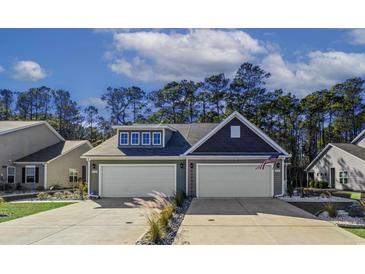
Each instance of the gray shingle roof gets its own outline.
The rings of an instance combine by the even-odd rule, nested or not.
[[[17,130],[25,127],[38,125],[39,124],[44,123],[41,121],[0,121],[0,134],[2,134],[11,131]]]
[[[19,159],[14,162],[47,162],[57,157],[65,154],[69,152],[79,146],[83,144],[89,142],[85,140],[73,140],[71,141],[63,141],[56,144],[43,149],[39,151]]]
[[[353,144],[343,143],[332,143],[332,145],[341,149],[363,160],[365,160],[365,148]]]
[[[164,148],[119,148],[118,145],[117,134],[96,147],[85,153],[83,156],[177,156],[183,153],[206,135],[218,125],[217,123],[194,123],[190,124],[163,124],[169,126],[177,130],[172,136]]]

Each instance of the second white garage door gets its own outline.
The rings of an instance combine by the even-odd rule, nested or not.
[[[197,196],[200,197],[273,197],[272,167],[271,165],[267,165],[264,170],[256,169],[257,165],[237,164],[197,164]]]
[[[120,165],[100,165],[99,184],[100,196],[105,197],[146,197],[149,192],[156,191],[162,192],[167,195],[171,195],[174,193],[176,184],[176,164],[146,164],[134,165],[122,164]]]

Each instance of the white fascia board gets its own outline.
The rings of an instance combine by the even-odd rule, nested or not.
[[[129,130],[138,130],[136,129],[143,130],[159,130],[168,129],[172,131],[176,132],[176,129],[173,128],[169,126],[163,125],[116,125],[111,127],[114,129],[122,130],[120,129]]]
[[[361,133],[356,136],[351,142],[351,144],[355,144],[364,134],[365,133],[365,129],[361,131]]]
[[[205,136],[188,150],[182,155],[187,155],[195,150],[221,129],[229,122],[234,118],[238,119],[244,124],[252,130],[267,143],[272,147],[279,152],[283,153],[285,157],[290,157],[290,155],[282,148],[277,144],[268,136],[261,130],[256,126],[250,122],[239,113],[240,112],[235,111],[229,116],[224,120],[216,127]]]
[[[308,171],[313,164],[324,154],[327,149],[327,148],[332,147],[333,147],[331,143],[327,144],[325,148],[312,160],[304,170],[304,171]]]

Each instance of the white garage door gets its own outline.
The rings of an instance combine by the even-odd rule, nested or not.
[[[149,196],[146,194],[156,191],[162,192],[168,195],[172,195],[175,191],[176,179],[176,164],[152,164],[144,165],[146,164],[134,165],[122,164],[120,165],[100,165],[100,175],[99,180],[100,196],[105,197],[144,197]]]
[[[197,196],[200,197],[269,197],[273,196],[272,183],[272,165],[267,165],[264,170],[260,169],[256,169],[257,165],[237,164],[197,164]]]

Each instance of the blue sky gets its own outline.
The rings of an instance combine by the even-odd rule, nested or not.
[[[325,88],[337,82],[355,76],[365,77],[365,30],[335,29],[155,29],[33,29],[0,29],[0,88],[8,88],[18,91],[43,85],[69,90],[76,101],[82,105],[93,104],[103,106],[99,99],[108,86],[124,86],[137,85],[148,91],[158,88],[170,80],[188,79],[199,80],[213,73],[224,72],[230,77],[242,62],[248,61],[261,66],[273,75],[267,84],[269,89],[281,88],[296,94],[300,97],[317,89]]]

